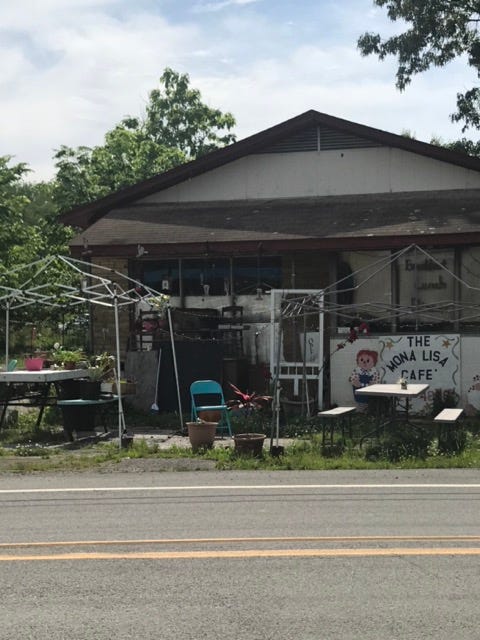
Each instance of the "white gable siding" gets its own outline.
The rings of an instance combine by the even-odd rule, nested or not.
[[[361,194],[412,191],[461,189],[480,188],[480,173],[399,149],[386,147],[334,150],[329,151],[265,154],[247,156],[148,197],[142,202],[178,202],[255,199],[271,198]]]

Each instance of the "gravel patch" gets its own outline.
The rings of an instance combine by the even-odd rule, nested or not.
[[[146,473],[172,471],[202,471],[215,470],[215,460],[199,460],[191,458],[168,459],[154,458],[124,458],[117,463],[107,463],[96,469],[101,473]]]

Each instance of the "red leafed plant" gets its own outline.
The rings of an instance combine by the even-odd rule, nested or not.
[[[238,410],[242,410],[246,412],[257,411],[269,408],[273,400],[272,396],[263,395],[259,395],[255,392],[249,393],[244,393],[230,382],[229,384],[237,397],[227,402],[229,409]]]

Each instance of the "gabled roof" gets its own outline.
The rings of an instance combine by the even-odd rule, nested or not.
[[[128,187],[121,189],[91,203],[77,207],[61,215],[58,220],[65,224],[86,228],[111,210],[128,205],[137,200],[143,198],[251,154],[258,153],[275,143],[306,128],[318,125],[322,125],[349,134],[360,137],[380,145],[394,147],[434,159],[474,170],[480,171],[480,159],[423,142],[318,112],[313,109],[304,113],[228,146],[214,151],[193,161],[186,163]]]

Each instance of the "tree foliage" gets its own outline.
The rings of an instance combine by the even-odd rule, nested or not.
[[[229,132],[235,124],[234,116],[211,108],[202,102],[200,92],[190,87],[189,76],[166,68],[160,79],[161,87],[150,92],[144,116],[140,118],[127,117],[105,135],[104,144],[92,148],[83,146],[74,149],[63,145],[54,156],[56,162],[55,199],[60,210],[68,210],[76,205],[85,203],[106,195],[116,190],[143,180],[215,149],[235,141],[235,136]]]
[[[480,3],[476,0],[373,0],[374,4],[380,7],[386,7],[388,16],[391,21],[404,21],[409,27],[402,33],[383,39],[380,34],[366,32],[358,39],[358,47],[363,55],[376,54],[381,61],[390,55],[397,56],[396,87],[403,91],[411,81],[413,75],[420,73],[432,67],[440,67],[465,54],[469,64],[480,78],[480,38],[478,32],[478,26],[480,19]],[[457,93],[457,110],[451,117],[454,122],[464,122],[463,131],[470,127],[480,129],[480,87],[474,86],[463,93]]]
[[[0,273],[4,273],[18,264],[30,263],[47,255],[64,254],[68,253],[68,241],[72,234],[72,230],[57,223],[55,219],[57,212],[51,197],[53,186],[49,183],[30,184],[23,180],[29,170],[25,163],[12,164],[10,156],[0,156]]]
[[[13,164],[10,156],[0,156],[0,284],[10,287],[21,287],[30,275],[24,270],[18,270],[19,265],[29,265],[46,256],[68,253],[68,241],[72,235],[72,230],[56,222],[56,210],[52,200],[52,185],[48,183],[32,184],[24,181],[29,169],[25,163]],[[32,310],[27,307],[11,314],[12,321],[23,324]],[[55,317],[50,308],[43,308],[35,311],[35,319]],[[49,286],[48,274],[44,272],[36,282],[41,285]]]
[[[144,125],[147,135],[158,144],[162,144],[168,147],[178,149],[183,152],[188,159],[196,158],[217,148],[235,142],[235,136],[229,132],[235,125],[234,117],[229,113],[223,114],[220,110],[211,108],[202,102],[200,91],[189,86],[189,76],[185,74],[180,74],[167,67],[160,80],[165,89],[156,89],[151,92],[146,111],[146,117]]]
[[[466,138],[462,138],[458,140],[448,142],[444,142],[441,138],[434,137],[430,140],[430,144],[432,144],[446,148],[457,152],[464,153],[473,157],[480,158],[480,141],[475,142]]]
[[[465,138],[461,138],[461,139],[444,144],[445,147],[454,151],[462,152],[472,156],[480,158],[480,141],[475,142],[471,140]]]
[[[19,191],[18,187],[24,175],[28,172],[28,167],[23,163],[11,164],[11,156],[0,156],[0,261],[1,269],[6,269],[17,262],[17,258],[23,247],[29,240],[29,233],[24,223],[24,215],[28,202],[27,197]]]

